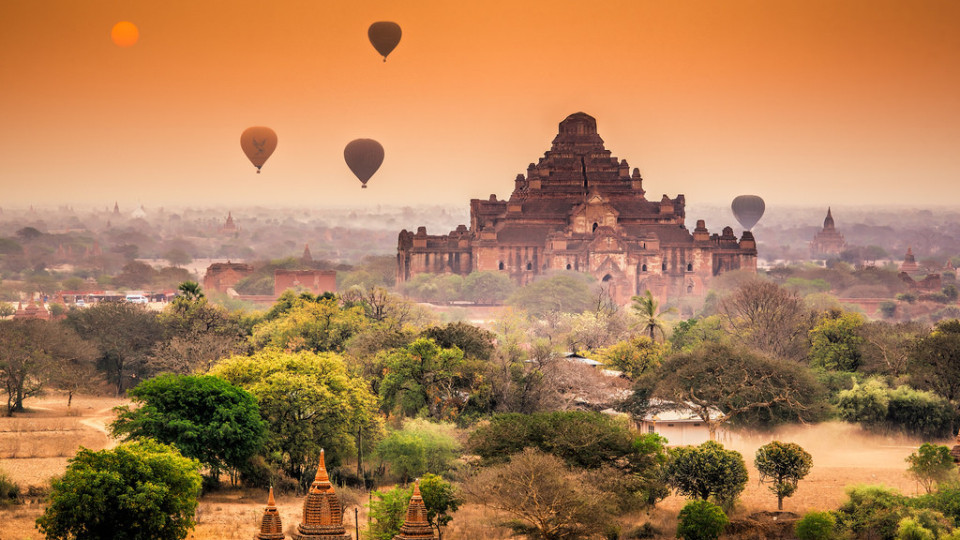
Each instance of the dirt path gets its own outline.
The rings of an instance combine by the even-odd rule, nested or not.
[[[111,449],[117,446],[117,441],[110,434],[106,424],[114,419],[112,407],[96,411],[93,416],[83,418],[78,422],[83,425],[89,427],[106,435],[107,442],[103,449]]]

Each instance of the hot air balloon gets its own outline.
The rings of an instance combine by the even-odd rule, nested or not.
[[[387,57],[398,44],[401,38],[402,31],[400,27],[397,23],[386,21],[372,23],[368,30],[368,36],[371,43],[378,52],[382,55],[385,63]]]
[[[381,144],[372,139],[356,139],[347,144],[344,150],[344,158],[348,166],[362,183],[362,188],[367,188],[366,183],[379,168],[383,161],[384,157],[384,150]]]
[[[261,168],[277,147],[278,139],[276,134],[271,128],[260,126],[256,126],[245,129],[240,138],[241,148],[248,158],[257,169],[258,175]]]
[[[736,218],[745,230],[750,230],[759,221],[763,214],[765,209],[765,205],[763,199],[758,196],[752,195],[742,195],[736,197],[733,201],[731,207]]]

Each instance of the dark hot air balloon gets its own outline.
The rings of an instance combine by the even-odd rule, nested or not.
[[[373,23],[368,30],[368,36],[371,43],[374,47],[383,57],[385,62],[387,57],[398,44],[401,38],[402,31],[400,27],[397,23],[385,21]]]
[[[731,207],[736,218],[745,230],[750,230],[759,221],[763,214],[765,209],[765,203],[761,197],[753,195],[742,195],[736,197],[733,201]]]
[[[245,129],[241,135],[240,143],[243,151],[251,162],[257,169],[258,175],[261,168],[277,147],[278,139],[276,134],[271,128],[260,126],[256,126]]]
[[[383,161],[384,157],[384,150],[381,144],[372,139],[356,139],[347,144],[344,150],[344,158],[348,166],[362,183],[362,187],[365,188],[367,182],[379,168]]]

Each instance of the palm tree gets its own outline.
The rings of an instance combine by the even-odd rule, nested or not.
[[[660,319],[659,304],[652,294],[650,290],[645,290],[644,295],[632,296],[632,308],[640,319],[638,326],[640,326],[648,333],[651,340],[655,340],[655,332],[660,331],[661,337],[665,337],[663,321]],[[671,308],[663,313],[673,312],[674,308]]]
[[[179,284],[178,290],[181,296],[190,301],[198,300],[204,297],[204,295],[198,282],[190,281],[186,281]]]

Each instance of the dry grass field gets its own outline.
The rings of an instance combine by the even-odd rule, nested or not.
[[[115,398],[77,397],[69,410],[62,395],[27,401],[30,410],[10,418],[0,418],[0,465],[28,494],[26,504],[0,510],[0,540],[42,539],[33,521],[42,513],[42,495],[51,477],[62,473],[68,460],[80,445],[93,449],[106,448],[114,444],[105,433],[105,426],[112,418],[112,407],[126,402]],[[793,497],[785,500],[784,510],[801,514],[812,509],[833,509],[844,501],[844,487],[855,484],[882,484],[896,488],[907,494],[915,494],[919,488],[905,473],[905,459],[920,441],[867,434],[852,425],[829,423],[816,426],[791,428],[778,433],[743,437],[729,446],[742,452],[749,466],[757,447],[775,438],[799,443],[813,455],[814,467]],[[199,540],[249,540],[255,533],[267,495],[259,490],[225,490],[202,497],[199,508],[199,523],[189,538]],[[505,531],[495,526],[497,516],[485,508],[467,504],[456,516],[443,537],[450,540],[502,539],[509,538]],[[734,518],[776,509],[776,498],[763,486],[759,485],[757,472],[750,466],[751,479],[734,514]],[[673,495],[649,513],[630,517],[630,521],[638,525],[648,520],[661,530],[665,539],[674,537],[676,514],[686,501]],[[346,508],[345,522],[350,533],[354,531],[354,508],[359,508],[360,529],[366,524],[365,494],[341,489]],[[292,495],[280,495],[277,499],[285,529],[291,533],[299,521],[302,500]]]

